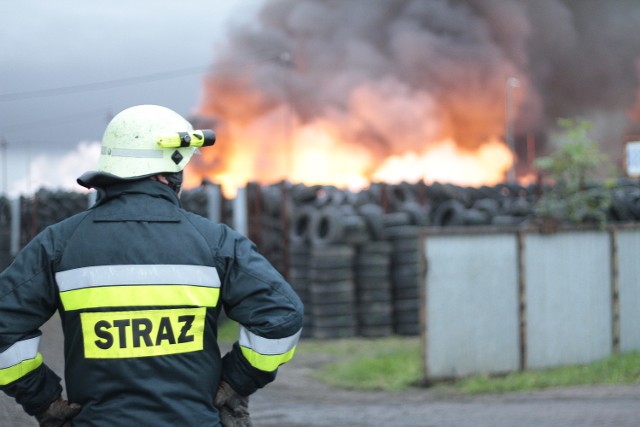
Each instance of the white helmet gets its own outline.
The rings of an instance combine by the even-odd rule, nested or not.
[[[177,113],[167,108],[155,105],[141,105],[125,109],[114,117],[107,126],[101,144],[101,151],[96,170],[84,174],[77,180],[82,186],[89,187],[121,180],[131,180],[162,173],[175,173],[183,170],[199,146],[212,145],[216,138],[212,131],[195,131],[190,123]],[[191,136],[203,141],[192,141]]]

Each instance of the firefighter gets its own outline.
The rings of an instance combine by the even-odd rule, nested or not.
[[[179,199],[183,170],[198,147],[212,145],[215,137],[212,131],[194,131],[190,123],[173,111],[160,106],[146,105],[131,107],[116,115],[105,129],[97,169],[79,176],[78,183],[99,193],[92,208],[46,228],[21,250],[11,265],[0,274],[0,387],[43,426],[156,426],[251,426],[247,397],[275,379],[277,368],[292,357],[302,328],[303,304],[290,286],[248,239],[226,226],[181,209]],[[64,335],[66,401],[62,397],[60,378],[44,363],[38,348],[41,333],[39,328],[58,310]],[[223,308],[227,316],[239,324],[239,339],[223,357],[217,342],[218,318]]]

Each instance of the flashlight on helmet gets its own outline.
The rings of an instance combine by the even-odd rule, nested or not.
[[[188,132],[177,132],[170,134],[162,135],[157,138],[157,144],[163,148],[201,147],[214,145],[216,138],[214,131],[208,129],[206,130],[196,130]]]

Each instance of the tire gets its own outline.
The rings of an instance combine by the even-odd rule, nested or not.
[[[477,209],[468,209],[464,211],[464,225],[468,225],[472,226],[479,225],[486,225],[491,223],[491,216],[487,213],[483,211]]]
[[[333,270],[348,269],[352,269],[354,264],[353,259],[346,257],[319,257],[311,257],[308,261],[308,266],[310,270]]]
[[[356,318],[354,314],[347,315],[334,316],[320,317],[314,317],[314,328],[344,328],[355,329],[357,322]]]
[[[332,303],[338,301],[349,301],[355,299],[355,286],[353,282],[348,280],[346,281],[339,281],[328,283],[319,283],[311,281],[308,288],[309,293],[313,301],[319,303]]]
[[[385,337],[389,336],[393,334],[393,327],[390,325],[370,326],[368,325],[359,325],[358,330],[358,335],[367,338],[376,338]]]
[[[310,269],[309,275],[309,279],[313,282],[322,283],[328,283],[346,281],[352,281],[354,278],[354,274],[351,268],[339,268],[334,269]]]
[[[294,211],[290,224],[290,230],[289,234],[291,243],[301,243],[310,241],[309,235],[311,231],[311,227],[314,221],[314,216],[317,211],[309,206],[304,206]]]
[[[411,225],[411,217],[409,213],[405,212],[393,212],[384,214],[382,218],[385,229],[392,227],[405,226]]]
[[[393,291],[393,295],[394,299],[400,300],[413,299],[417,300],[419,297],[419,289],[417,285],[412,287],[394,287]]]
[[[354,256],[355,252],[354,248],[348,245],[322,245],[318,246],[311,246],[311,256],[316,257],[350,257]]]
[[[420,264],[393,264],[391,274],[392,279],[399,280],[403,278],[417,278],[421,276],[420,268]]]
[[[521,217],[505,215],[498,215],[493,218],[491,224],[499,226],[518,226],[523,224],[528,219],[525,217]]]
[[[356,290],[356,300],[358,304],[368,304],[380,302],[390,303],[392,299],[391,294],[391,289],[388,283],[386,288],[361,290]]]
[[[405,265],[418,265],[420,261],[420,253],[416,250],[410,250],[408,251],[399,251],[394,253],[392,257],[392,263],[394,266]]]
[[[370,236],[372,240],[383,240],[384,222],[383,216],[384,214],[383,208],[378,205],[372,203],[368,203],[361,206],[357,210],[364,220]]]
[[[309,312],[313,317],[314,319],[320,317],[348,316],[352,316],[355,311],[355,304],[352,302],[342,302],[344,303],[322,304],[317,304],[312,307]]]
[[[389,277],[390,273],[390,268],[388,263],[385,265],[380,265],[358,266],[355,270],[355,277],[360,278],[365,280],[373,278]]]
[[[411,239],[415,239],[417,240],[420,235],[421,228],[416,226],[408,225],[403,226],[395,226],[386,228],[384,234],[386,240],[391,241],[392,245],[397,240]]]
[[[411,323],[407,323],[395,324],[394,329],[395,333],[402,336],[419,336],[421,332],[420,330],[420,326],[418,322],[413,322]]]
[[[355,283],[355,288],[358,293],[374,292],[381,291],[388,292],[392,287],[391,281],[389,275],[384,277],[362,278],[356,278]]]
[[[370,239],[369,231],[364,218],[358,215],[344,215],[341,219],[345,242],[351,245],[355,245],[362,244]]]
[[[466,209],[462,202],[454,199],[451,199],[444,202],[436,208],[432,216],[432,224],[438,226],[455,226],[464,225],[464,213]]]
[[[406,212],[409,216],[411,225],[425,226],[429,225],[429,209],[418,203],[419,202],[412,201],[406,202],[400,206],[399,211]]]
[[[344,242],[344,229],[340,212],[334,208],[325,208],[313,217],[313,220],[309,236],[312,244],[317,246],[330,245]]]
[[[357,247],[356,255],[358,258],[362,257],[366,257],[370,255],[381,255],[388,256],[391,252],[393,248],[390,242],[380,240],[382,241],[373,241],[363,245]]]
[[[399,252],[412,251],[419,251],[419,240],[417,236],[412,238],[400,239],[393,241],[393,252],[395,253]]]
[[[331,327],[327,327],[314,325],[312,333],[312,337],[319,339],[330,339],[347,338],[356,336],[356,326],[354,325],[349,326]]]

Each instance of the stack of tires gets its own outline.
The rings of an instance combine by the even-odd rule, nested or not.
[[[342,338],[355,336],[357,321],[355,307],[355,288],[353,268],[355,251],[352,246],[333,244],[311,246],[309,262],[308,305],[305,309],[307,316],[312,316],[312,336],[318,338]]]
[[[67,218],[88,208],[88,197],[86,193],[81,193],[62,191],[53,191],[45,189],[41,189],[36,192],[32,198],[20,197],[20,220],[21,226],[20,247],[24,247],[32,238],[48,226]]]
[[[355,263],[355,284],[357,323],[357,335],[365,337],[379,337],[388,336],[393,333],[393,313],[390,272],[390,263],[391,243],[384,241],[373,241],[357,247]]]
[[[411,225],[402,225],[385,228],[385,235],[391,246],[391,274],[393,309],[393,329],[396,334],[403,335],[420,335],[420,313],[419,294],[422,272],[422,266],[420,260],[420,253],[418,245],[420,232],[420,227]]]
[[[313,303],[310,293],[310,260],[311,256],[310,245],[303,242],[292,242],[290,246],[289,259],[289,269],[288,280],[302,301],[305,307],[305,312],[302,335],[304,337],[311,337],[313,334]]]
[[[280,183],[262,188],[260,196],[261,198],[260,203],[262,210],[260,217],[259,226],[260,232],[258,248],[262,254],[266,256],[278,271],[285,275],[288,269],[287,263],[290,251],[289,244],[289,239],[285,238],[289,223],[290,204],[287,198],[287,193],[289,189],[287,183]]]

